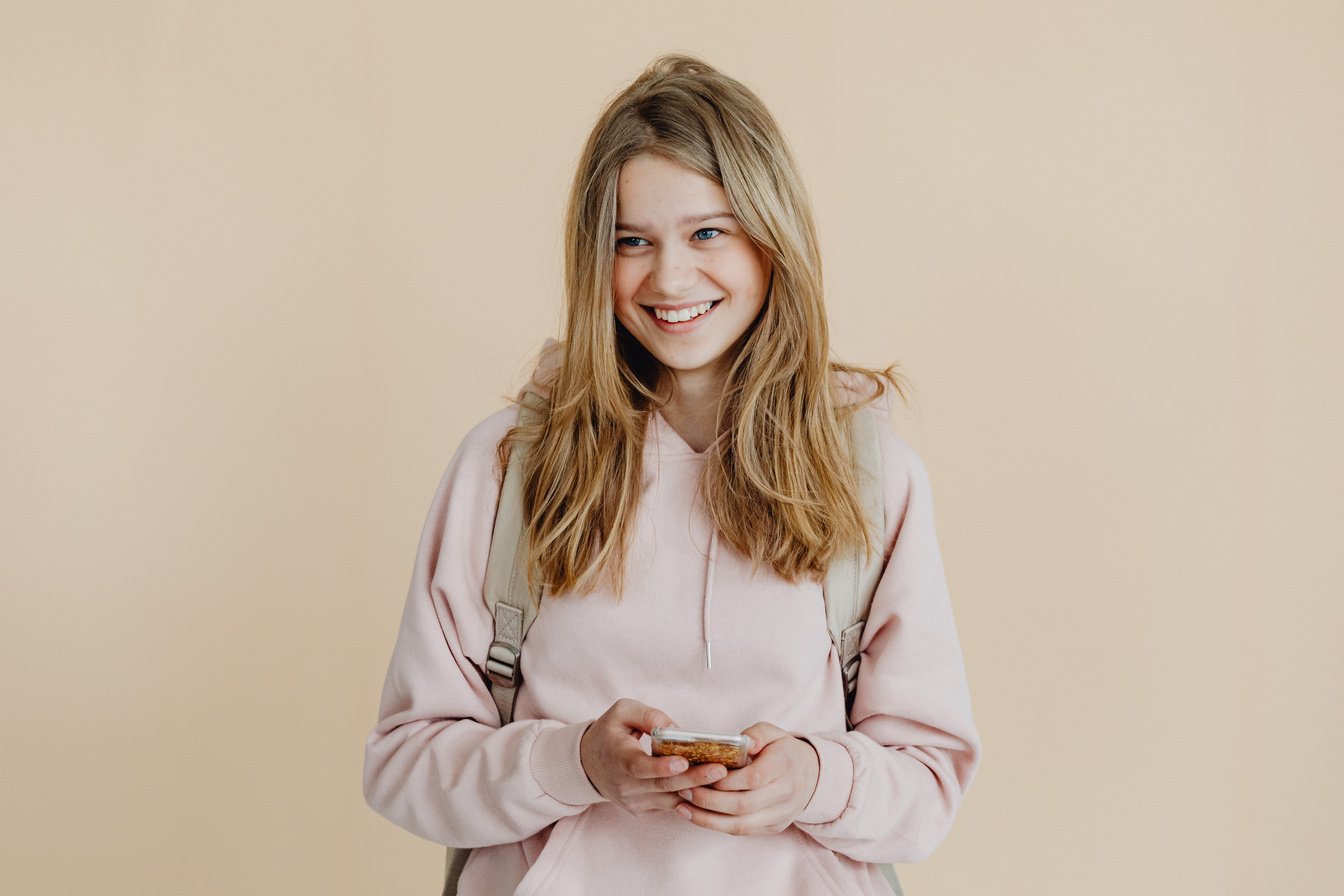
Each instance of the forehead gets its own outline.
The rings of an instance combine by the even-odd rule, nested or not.
[[[650,224],[654,218],[673,218],[692,213],[710,213],[729,208],[725,192],[717,182],[662,156],[644,152],[623,163],[618,178],[617,200],[618,212],[622,219],[634,218]]]

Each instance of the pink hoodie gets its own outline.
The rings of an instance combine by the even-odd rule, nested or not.
[[[657,412],[649,419],[639,520],[622,601],[601,590],[589,596],[546,599],[525,642],[515,720],[503,728],[482,673],[494,625],[483,598],[483,580],[500,484],[495,446],[518,416],[513,406],[494,413],[468,432],[438,485],[425,523],[375,728],[367,740],[362,784],[368,805],[398,825],[437,844],[475,848],[460,881],[460,894],[769,893],[891,894],[875,863],[921,861],[943,841],[980,762],[981,749],[936,538],[930,482],[922,461],[888,424],[892,403],[883,399],[871,409],[880,416],[886,513],[885,566],[864,632],[859,686],[847,732],[841,672],[828,634],[820,583],[789,584],[765,566],[752,579],[750,562],[716,537],[696,489],[707,456],[693,451]],[[670,811],[635,817],[601,797],[579,763],[579,739],[587,724],[623,696],[665,711],[680,727],[734,733],[765,720],[808,740],[820,756],[819,784],[800,818],[779,834],[734,836],[698,827]],[[550,344],[530,387],[542,392],[559,345]]]

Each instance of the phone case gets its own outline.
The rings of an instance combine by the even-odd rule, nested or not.
[[[745,735],[721,734],[670,728],[655,728],[651,733],[652,755],[679,755],[684,757],[692,764],[712,762],[721,763],[732,770],[749,764],[752,739]]]

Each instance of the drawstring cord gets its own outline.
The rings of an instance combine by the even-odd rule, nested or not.
[[[716,566],[717,540],[717,531],[716,527],[711,526],[708,565],[704,593],[703,616],[702,624],[705,643],[706,663],[707,670],[712,669],[712,645],[710,623],[710,611],[712,599],[714,571]]]

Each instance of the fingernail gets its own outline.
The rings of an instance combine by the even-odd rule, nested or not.
[[[689,789],[685,790],[678,791],[678,795],[683,799],[689,802],[691,799],[691,793]]]
[[[677,813],[687,820],[691,820],[692,814],[689,808],[684,805],[678,805],[676,809]]]
[[[677,773],[684,772],[689,766],[688,761],[682,758],[677,758],[672,761],[671,766],[673,773]]]

